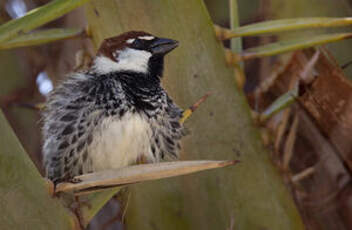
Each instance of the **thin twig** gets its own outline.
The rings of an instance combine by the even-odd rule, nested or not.
[[[293,183],[297,183],[302,180],[314,174],[315,170],[315,167],[310,167],[306,169],[299,173],[291,177]]]
[[[178,121],[182,124],[191,116],[194,111],[198,109],[198,107],[213,93],[209,92],[207,93],[203,96],[196,102],[191,106],[183,112],[181,119]]]
[[[283,168],[285,171],[289,169],[289,164],[292,158],[293,154],[294,145],[296,137],[299,119],[298,115],[296,114],[294,118],[294,120],[288,135],[288,137],[286,141],[284,149],[283,162]]]

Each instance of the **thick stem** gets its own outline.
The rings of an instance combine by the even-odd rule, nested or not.
[[[233,70],[227,66],[222,45],[217,41],[210,18],[201,0],[155,0],[151,1],[137,0],[101,0],[89,2],[86,13],[96,46],[104,39],[129,30],[143,30],[159,36],[172,38],[180,41],[180,47],[166,57],[165,75],[163,84],[178,104],[185,108],[196,101],[207,92],[211,91],[213,94],[185,124],[193,133],[183,141],[183,159],[240,159],[241,163],[236,167],[221,170],[131,186],[132,193],[127,212],[127,221],[128,229],[227,229],[232,222],[235,229],[304,229],[302,222],[290,195],[285,187],[279,174],[270,161],[269,156],[261,142],[260,136],[251,119],[249,106],[243,93],[237,89]]]
[[[44,180],[41,176],[16,137],[1,111],[0,112],[0,201],[1,213],[0,217],[1,229],[47,229],[68,230],[73,229],[75,225],[74,218],[67,209],[65,209],[57,198],[52,198],[49,194],[49,190]]]

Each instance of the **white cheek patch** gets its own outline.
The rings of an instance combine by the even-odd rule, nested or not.
[[[145,40],[152,40],[156,37],[152,36],[139,36],[138,39]]]
[[[149,60],[152,55],[150,52],[128,48],[127,48],[113,55],[119,61],[114,61],[107,57],[103,56],[99,56],[95,58],[93,67],[97,73],[103,74],[122,71],[129,71],[143,73],[148,73],[148,64]]]

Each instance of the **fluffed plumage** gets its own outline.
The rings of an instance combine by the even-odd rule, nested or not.
[[[52,92],[48,99],[46,107],[43,113],[44,120],[43,133],[44,143],[43,147],[44,163],[47,177],[55,183],[68,181],[77,175],[130,165],[140,160],[148,162],[157,162],[161,160],[176,159],[180,148],[180,140],[184,133],[184,127],[178,122],[182,115],[182,111],[170,98],[160,84],[160,79],[162,75],[164,55],[177,46],[177,42],[170,39],[157,38],[147,33],[132,31],[113,38],[106,39],[103,43],[92,63],[91,67],[84,71],[72,74]]]

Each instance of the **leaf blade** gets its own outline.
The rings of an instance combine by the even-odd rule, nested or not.
[[[84,30],[76,28],[57,28],[55,29],[50,29],[22,35],[11,40],[0,43],[0,49],[9,49],[22,47],[29,46],[34,46],[61,40],[73,38],[83,34]]]
[[[298,87],[296,87],[291,90],[285,93],[275,100],[260,116],[259,120],[262,122],[266,121],[267,120],[274,115],[293,104],[298,96]]]
[[[29,32],[34,29],[44,24],[62,16],[67,13],[89,1],[90,0],[56,0],[52,1],[45,5],[32,10],[22,17],[10,21],[1,25],[0,26],[0,42],[2,42],[23,34]]]
[[[313,17],[311,18],[297,18],[287,19],[271,20],[257,23],[249,24],[251,25],[242,26],[235,30],[226,30],[223,37],[224,40],[234,38],[236,37],[251,36],[289,31],[306,29],[313,28],[339,27],[343,26],[347,26],[352,24],[352,17],[337,18],[331,17]]]
[[[145,181],[161,179],[171,177],[193,173],[205,170],[223,167],[235,164],[238,161],[177,161],[175,162],[167,162],[151,164],[134,165],[122,168],[77,176],[78,177],[73,178],[81,181],[77,183],[62,183],[57,186],[56,192],[82,192],[87,191],[93,188],[100,188],[103,186],[108,187],[112,187],[141,182]]]
[[[329,34],[317,35],[313,37],[309,38],[303,38],[288,40],[281,41],[262,46],[257,47],[249,49],[240,54],[238,58],[241,60],[247,60],[267,56],[271,56],[279,54],[296,50],[303,49],[315,46],[346,39],[352,38],[352,33],[339,33],[335,34]]]

